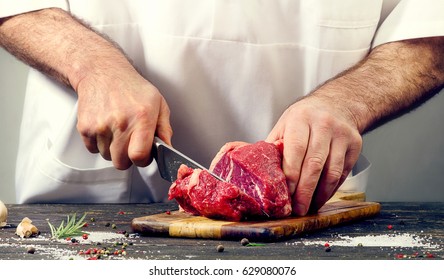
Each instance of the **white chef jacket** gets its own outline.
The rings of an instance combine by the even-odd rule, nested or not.
[[[145,77],[155,85],[165,97],[171,109],[171,123],[174,130],[173,143],[175,147],[207,166],[221,146],[227,142],[236,140],[254,142],[266,137],[284,110],[298,98],[310,92],[318,85],[361,60],[372,47],[391,41],[413,38],[444,35],[444,0],[278,0],[274,1],[244,0],[160,0],[156,1],[132,0],[70,0],[20,1],[0,0],[0,17],[51,7],[58,7],[69,11],[118,43]],[[26,93],[17,162],[16,185],[18,203],[48,202],[123,203],[165,201],[170,183],[160,178],[155,162],[146,168],[132,167],[124,171],[116,170],[111,162],[87,151],[76,129],[77,101],[75,93],[35,70],[31,70]]]

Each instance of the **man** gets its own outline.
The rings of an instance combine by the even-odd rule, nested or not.
[[[158,177],[155,164],[151,164],[151,145],[154,133],[170,144],[174,128],[174,146],[206,165],[225,142],[237,140],[252,142],[264,139],[268,141],[284,140],[283,167],[293,199],[293,214],[303,215],[322,206],[345,180],[358,158],[362,145],[361,135],[382,121],[410,108],[442,87],[444,80],[443,66],[444,22],[438,11],[442,11],[443,1],[340,1],[203,1],[164,1],[40,1],[26,6],[0,2],[0,43],[17,57],[44,73],[30,71],[17,164],[17,197],[19,202],[147,202],[164,200],[169,185]],[[93,32],[88,25],[101,33]]]

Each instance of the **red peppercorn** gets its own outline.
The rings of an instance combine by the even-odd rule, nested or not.
[[[71,237],[67,237],[66,240],[67,241],[71,241]]]
[[[325,247],[329,247],[331,245],[329,243],[325,243],[324,246]]]
[[[86,223],[82,226],[84,227],[88,227],[88,223]]]
[[[388,230],[392,230],[393,228],[393,227],[390,223],[387,227]]]
[[[88,240],[88,234],[84,234],[83,233],[82,238],[86,240],[87,238]]]
[[[165,212],[167,215],[171,215],[171,210],[170,212],[169,210]]]
[[[427,258],[434,258],[435,256],[431,253],[427,252],[426,255]]]
[[[120,215],[124,215],[126,213],[123,211],[119,211],[118,214]]]

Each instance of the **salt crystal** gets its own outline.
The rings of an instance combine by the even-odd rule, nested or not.
[[[439,246],[435,244],[428,243],[426,238],[404,233],[405,234],[395,234],[373,235],[358,236],[354,237],[346,236],[338,236],[338,238],[342,240],[328,241],[301,241],[305,245],[322,245],[328,242],[332,246],[345,246],[352,247],[357,246],[361,243],[363,246],[374,247],[402,247],[406,248],[419,247],[433,249],[437,249]]]

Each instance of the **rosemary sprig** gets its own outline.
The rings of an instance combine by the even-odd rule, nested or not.
[[[62,220],[61,224],[57,228],[54,226],[48,221],[48,224],[50,228],[52,237],[54,239],[58,239],[75,236],[79,236],[85,233],[81,231],[81,228],[85,225],[84,220],[86,216],[86,212],[77,222],[76,217],[76,213],[75,213],[71,216],[67,215],[66,226],[64,220]]]

